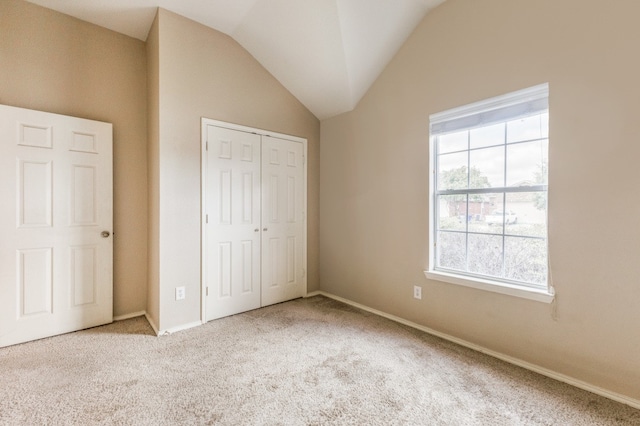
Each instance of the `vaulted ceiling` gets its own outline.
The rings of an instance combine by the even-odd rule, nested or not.
[[[426,13],[445,0],[81,0],[26,0],[34,3],[145,41],[158,6],[230,35],[246,49],[319,119],[327,118],[353,109]]]

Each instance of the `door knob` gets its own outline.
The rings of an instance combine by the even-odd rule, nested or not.
[[[255,228],[257,229],[254,229],[254,232],[259,232],[259,228]]]
[[[110,232],[108,231],[103,231],[102,230],[101,235],[104,238],[108,238],[110,236]]]
[[[268,231],[268,228],[264,227],[266,228],[263,228],[263,231]]]

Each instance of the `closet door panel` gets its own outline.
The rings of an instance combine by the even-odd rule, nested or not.
[[[205,239],[205,278],[206,319],[211,320],[260,307],[260,206],[261,202],[260,149],[260,135],[213,126],[207,126],[207,152],[206,189],[205,200],[207,213]]]
[[[263,137],[262,144],[262,235],[262,307],[303,296],[305,291],[303,258],[304,254],[304,170],[303,143],[271,137]]]

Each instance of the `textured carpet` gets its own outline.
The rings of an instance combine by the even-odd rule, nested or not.
[[[640,425],[640,411],[547,378],[321,296],[281,304],[218,320],[171,336],[155,337],[145,319],[141,317],[83,331],[0,349],[0,425],[130,424],[137,425],[217,424],[226,425],[572,425]]]

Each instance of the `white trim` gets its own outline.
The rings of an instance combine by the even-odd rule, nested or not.
[[[113,321],[115,322],[124,320],[137,317],[144,316],[146,315],[146,311],[137,311],[139,312],[135,312],[123,315],[113,317]]]
[[[459,275],[451,274],[440,271],[431,271],[425,270],[424,273],[427,279],[444,282],[501,294],[547,303],[551,303],[554,298],[554,292],[552,288],[549,290],[537,289],[530,287],[521,286],[473,277],[467,279]]]
[[[303,231],[304,229],[303,254],[302,265],[304,273],[303,280],[303,287],[302,295],[307,294],[308,290],[308,246],[309,242],[308,235],[308,161],[308,143],[307,139],[300,138],[303,145],[303,213]]]
[[[307,139],[300,137],[274,132],[267,130],[255,128],[237,124],[220,121],[203,117],[202,118],[202,130],[206,129],[207,124],[232,130],[236,130],[265,136],[274,137],[287,140],[304,143],[306,147]],[[207,133],[203,132],[203,136]]]
[[[393,315],[389,314],[332,294],[322,291],[317,291],[307,295],[308,298],[314,295],[321,295],[347,304],[371,313],[408,326],[417,329],[426,333],[446,340],[523,368],[553,379],[632,407],[640,410],[640,400],[635,399],[585,382],[540,366],[488,349],[484,347],[429,328]]]
[[[547,98],[549,93],[549,83],[543,83],[538,85],[479,101],[429,115],[430,124],[439,123],[462,117],[473,115],[481,112],[523,103],[529,101]]]
[[[166,329],[161,331],[157,333],[159,337],[160,336],[164,336],[172,334],[181,331],[200,326],[204,324],[202,321],[197,321]]]
[[[200,309],[201,313],[200,318],[202,323],[206,323],[206,299],[207,295],[206,288],[206,261],[205,263],[207,242],[206,237],[206,229],[205,225],[206,219],[206,184],[208,169],[207,167],[208,163],[207,159],[208,133],[207,128],[209,120],[202,118],[201,121],[201,219],[200,223],[201,231],[201,241],[200,262],[201,266],[200,271],[201,275],[200,279],[201,283],[200,304]]]

